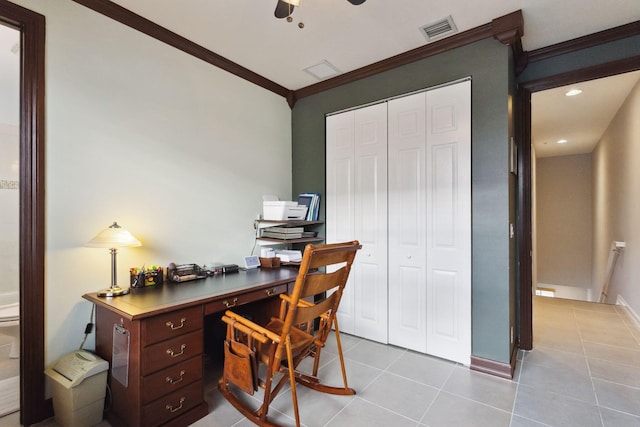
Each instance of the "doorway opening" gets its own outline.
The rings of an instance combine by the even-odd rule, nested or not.
[[[532,308],[533,290],[533,228],[533,205],[532,190],[533,186],[532,161],[533,157],[532,142],[532,94],[546,90],[639,70],[638,58],[630,58],[560,74],[520,84],[518,88],[518,113],[519,123],[518,130],[521,147],[518,151],[518,170],[522,172],[518,176],[518,192],[519,196],[517,204],[518,218],[519,298],[519,345],[521,349],[530,350],[533,346]]]
[[[609,155],[612,149],[606,147],[617,127],[625,126],[628,120],[620,108],[631,95],[640,78],[640,70],[571,84],[533,93],[531,126],[532,142],[532,280],[535,295],[593,302],[599,302],[608,277],[614,277],[616,263],[609,261],[611,239],[623,247],[611,253],[617,258],[624,246],[623,233],[615,228],[616,212],[605,204],[615,204],[614,196],[610,194],[615,165],[619,169],[625,166],[625,162],[618,162]],[[633,143],[627,138],[620,138],[619,145]],[[615,303],[603,297],[603,302]]]

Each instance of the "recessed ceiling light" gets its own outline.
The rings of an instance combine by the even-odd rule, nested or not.
[[[565,139],[561,139],[556,142],[559,144],[564,144],[568,142],[569,141]]]
[[[578,89],[572,89],[567,92],[566,93],[565,95],[570,97],[578,95],[582,93],[582,90]]]

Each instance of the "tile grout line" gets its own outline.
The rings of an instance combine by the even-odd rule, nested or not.
[[[451,371],[440,387],[437,390],[436,394],[430,404],[429,404],[418,422],[421,424],[425,424],[424,419],[430,410],[433,406],[435,402],[442,392],[444,390],[442,390],[445,385],[449,380],[453,374],[454,370],[453,368]]]
[[[576,324],[581,345],[588,372],[589,378],[591,383],[592,389],[595,399],[596,405],[600,419],[601,426],[604,426],[604,420],[598,396],[595,385],[593,376],[591,370],[591,366],[587,355],[587,351],[584,343],[585,343],[582,332],[582,328],[579,323],[575,311],[575,306],[572,310],[575,318]]]
[[[518,392],[520,388],[520,379],[524,368],[525,360],[525,353],[523,349],[522,357],[520,363],[518,378],[518,381],[513,381],[516,383],[516,387],[513,404],[512,404],[510,421],[509,423],[510,427],[513,423],[513,419],[515,414],[515,407],[517,402],[518,396]]]

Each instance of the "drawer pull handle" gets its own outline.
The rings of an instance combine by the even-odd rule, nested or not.
[[[274,288],[270,288],[272,289],[267,289],[266,292],[267,296],[270,296],[268,297],[275,295],[276,291],[276,289]]]
[[[182,344],[180,348],[181,351],[178,353],[173,353],[175,352],[171,349],[167,349],[166,352],[166,353],[172,357],[177,357],[183,355],[186,348],[186,344]]]
[[[184,327],[186,320],[187,319],[183,317],[180,321],[181,322],[179,326],[175,326],[172,321],[168,321],[164,324],[168,327],[173,330],[176,330],[181,328]]]
[[[172,413],[173,413],[181,409],[182,409],[184,401],[185,401],[185,397],[181,397],[179,402],[179,406],[178,406],[174,408],[171,405],[167,404],[165,408],[171,412]]]
[[[170,377],[166,377],[166,382],[170,384],[176,384],[182,381],[184,377],[185,371],[183,370],[181,370],[179,375],[180,375],[179,379],[177,379],[177,380]]]
[[[231,308],[235,306],[236,306],[238,299],[239,298],[235,298],[231,301],[233,302],[230,302],[226,300],[223,301],[223,303],[227,308]]]

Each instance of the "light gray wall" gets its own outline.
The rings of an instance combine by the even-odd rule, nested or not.
[[[594,291],[599,294],[605,279],[607,262],[612,241],[624,241],[626,246],[620,257],[609,289],[607,303],[617,303],[620,296],[635,313],[636,319],[640,322],[640,289],[639,285],[640,271],[640,131],[640,81],[632,91],[615,116],[593,153],[594,220],[593,275]]]
[[[262,194],[276,194],[286,198],[291,192],[291,111],[283,98],[68,0],[44,1],[19,0],[15,2],[46,16],[46,152],[45,343],[47,364],[79,346],[91,307],[81,296],[110,285],[110,258],[108,250],[87,248],[82,245],[115,220],[141,240],[143,247],[118,251],[118,283],[129,283],[128,268],[145,264],[239,262],[250,253],[254,244],[253,220],[262,212]]]
[[[537,205],[536,219],[537,245],[537,282],[549,285],[568,286],[580,288],[586,296],[591,287],[592,231],[592,159],[590,154],[539,158],[536,163],[536,183]]]
[[[472,355],[506,363],[510,360],[510,330],[514,321],[514,285],[515,257],[510,248],[509,223],[513,200],[510,196],[515,181],[508,173],[509,107],[512,81],[509,76],[512,72],[510,49],[496,40],[488,39],[463,47],[299,100],[293,110],[293,195],[307,190],[325,194],[325,114],[467,77],[472,76],[472,294]]]

